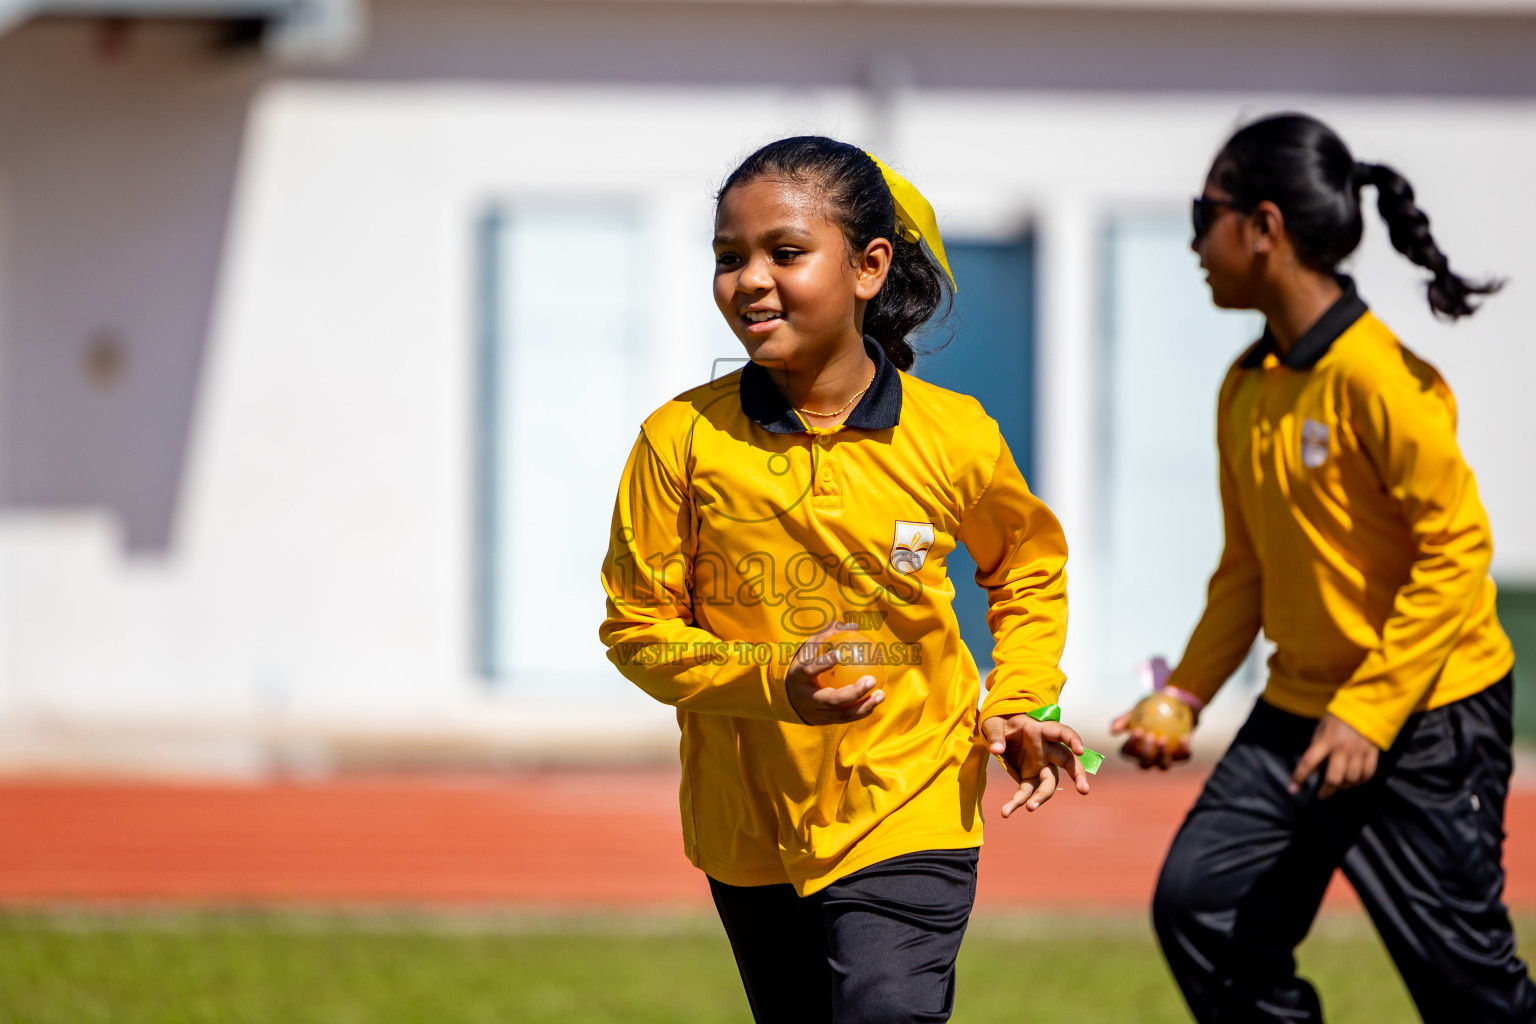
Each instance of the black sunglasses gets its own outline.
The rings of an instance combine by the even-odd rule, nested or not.
[[[1201,197],[1197,197],[1192,200],[1191,211],[1191,220],[1195,238],[1200,238],[1205,234],[1222,208],[1232,209],[1241,212],[1251,212],[1255,205],[1238,201]]]

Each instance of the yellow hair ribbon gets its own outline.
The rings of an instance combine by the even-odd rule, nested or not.
[[[893,196],[898,222],[897,227],[905,240],[916,243],[924,241],[949,278],[954,291],[959,291],[949,265],[932,206],[911,182],[866,151],[880,170]]]

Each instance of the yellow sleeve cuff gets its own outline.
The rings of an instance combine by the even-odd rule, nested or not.
[[[1045,706],[1049,702],[1032,695],[1019,696],[989,700],[983,703],[978,718],[978,722],[993,717],[1001,717],[1026,714]]]
[[[786,683],[789,666],[781,666],[775,661],[761,669],[767,701],[774,719],[791,724],[803,725],[807,724],[795,709],[788,697]]]
[[[1367,706],[1356,700],[1351,699],[1346,692],[1341,691],[1328,703],[1327,712],[1342,720],[1384,751],[1390,748],[1406,721],[1401,721],[1393,724],[1382,716],[1380,709]]]

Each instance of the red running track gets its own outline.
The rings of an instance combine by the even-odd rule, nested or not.
[[[537,908],[623,907],[628,908],[705,907],[709,898],[702,877],[683,857],[677,815],[675,770],[648,769],[412,778],[380,777],[297,783],[190,785],[87,781],[0,781],[0,902],[11,905],[61,902],[394,905],[491,905]],[[1008,788],[995,776],[987,798],[987,841],[983,856],[977,906],[986,909],[1140,908],[1146,906],[1163,852],[1202,780],[1195,768],[1148,776],[1128,769],[1105,769],[1089,798],[1063,793],[1039,813],[1003,821],[995,814]],[[1508,900],[1513,906],[1536,909],[1536,789],[1515,788],[1508,811]],[[1345,885],[1336,884],[1330,900],[1353,900]]]

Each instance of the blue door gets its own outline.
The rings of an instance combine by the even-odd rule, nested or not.
[[[956,241],[946,248],[959,288],[953,311],[947,323],[914,346],[920,351],[941,343],[952,332],[952,340],[936,353],[918,356],[912,373],[941,387],[975,396],[998,423],[1014,458],[1027,480],[1031,480],[1034,448],[1034,359],[1035,299],[1034,245],[1030,239],[998,243]],[[975,564],[962,545],[949,557],[948,570],[956,589],[955,607],[964,641],[984,673],[991,666],[992,639],[986,623],[987,596],[974,582]]]

